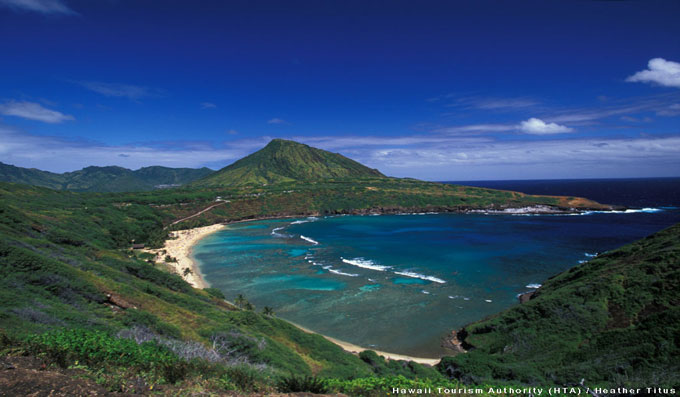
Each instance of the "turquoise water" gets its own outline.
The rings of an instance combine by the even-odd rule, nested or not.
[[[434,357],[442,354],[441,339],[452,330],[516,304],[518,294],[528,291],[547,278],[586,260],[593,254],[614,248],[652,233],[680,220],[678,210],[667,211],[573,216],[404,215],[374,216],[350,216],[260,221],[233,225],[204,239],[195,247],[194,254],[207,281],[213,286],[221,289],[230,300],[241,293],[259,308],[266,305],[274,308],[278,316],[330,336],[363,346],[397,353]]]

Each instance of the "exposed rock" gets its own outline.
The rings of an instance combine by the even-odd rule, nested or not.
[[[533,298],[536,292],[537,291],[531,291],[519,295],[518,297],[520,304],[523,304],[527,302]]]

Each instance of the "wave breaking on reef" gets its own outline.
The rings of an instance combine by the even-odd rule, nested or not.
[[[315,245],[319,245],[320,243],[317,241],[303,235],[300,235],[300,237],[301,239],[306,241]]]
[[[363,268],[379,271],[385,271],[391,267],[389,266],[384,266],[375,264],[372,260],[368,260],[360,257],[358,258],[349,259],[341,258],[344,263]]]
[[[329,267],[327,270],[332,273],[345,276],[353,277],[357,277],[360,275],[358,274],[350,273],[346,273]]]
[[[396,271],[393,273],[400,275],[408,277],[420,279],[437,283],[444,284],[446,283],[446,281],[442,279],[432,276],[425,275],[414,272],[408,271]]]

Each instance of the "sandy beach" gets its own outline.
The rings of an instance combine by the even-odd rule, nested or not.
[[[156,250],[143,250],[157,255],[157,262],[164,261],[165,255],[169,255],[177,259],[177,262],[166,262],[174,271],[181,276],[189,283],[196,288],[206,288],[210,286],[202,277],[199,266],[191,259],[191,251],[193,246],[203,238],[228,226],[224,224],[216,224],[214,225],[171,232],[173,238],[166,240],[164,248]],[[402,360],[418,362],[422,364],[433,365],[437,364],[441,360],[433,358],[427,358],[415,357],[369,349],[320,334],[326,339],[339,346],[348,352],[356,354],[366,350],[373,350],[379,355],[391,360]],[[297,324],[292,324],[308,333],[317,333]],[[193,271],[185,276],[183,272],[186,267]],[[232,222],[239,223],[244,221]]]
[[[176,259],[176,262],[165,262],[173,271],[181,276],[195,288],[208,288],[209,284],[202,277],[199,266],[191,259],[191,251],[193,246],[201,239],[219,230],[223,229],[226,225],[218,224],[208,226],[176,231],[170,233],[172,238],[166,240],[165,245],[162,249],[144,251],[155,254],[158,262],[163,262],[166,254]],[[191,273],[184,275],[184,269],[191,268]]]
[[[357,354],[366,350],[372,350],[379,355],[391,360],[398,360],[413,361],[421,364],[434,365],[439,363],[440,359],[434,358],[428,358],[416,357],[380,351],[378,350],[365,348],[360,346],[343,341],[315,332],[297,324],[291,323],[300,329],[308,333],[318,334],[333,343],[339,346],[344,350],[350,353]]]

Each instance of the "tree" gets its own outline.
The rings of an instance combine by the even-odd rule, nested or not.
[[[242,308],[247,302],[246,298],[241,294],[240,294],[235,298],[234,303],[237,307]]]
[[[262,315],[263,314],[267,316],[274,316],[275,312],[274,312],[273,308],[269,307],[270,306],[265,306],[262,311]]]
[[[183,272],[183,276],[186,277],[191,274],[193,274],[193,273],[192,269],[188,268],[184,268]]]

